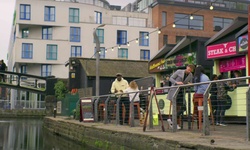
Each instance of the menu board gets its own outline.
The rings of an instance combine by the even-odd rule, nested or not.
[[[82,98],[84,99],[80,99],[80,121],[87,122],[92,122],[94,121],[93,106],[92,99],[90,98]]]

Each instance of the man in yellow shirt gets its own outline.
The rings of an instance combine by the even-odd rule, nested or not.
[[[123,119],[124,119],[124,123],[128,123],[129,117],[129,107],[130,103],[129,98],[126,94],[123,94],[120,100],[119,107],[119,118],[121,126],[123,123]],[[123,91],[129,87],[127,80],[123,79],[122,75],[121,73],[117,73],[116,76],[117,77],[113,83],[112,82],[111,93],[117,94],[121,94],[125,92]],[[122,118],[122,103],[125,107],[125,111],[126,110],[125,114],[125,118]]]
[[[127,80],[123,79],[122,75],[121,73],[117,73],[116,76],[117,77],[113,83],[112,82],[111,93],[118,94],[124,93],[122,92],[129,87]]]

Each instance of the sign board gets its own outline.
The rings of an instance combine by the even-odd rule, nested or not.
[[[236,41],[232,41],[232,42],[223,43],[209,46],[207,46],[207,59],[218,58],[229,56],[235,55],[236,53]]]
[[[246,68],[246,57],[244,56],[239,56],[241,57],[229,58],[231,59],[221,60],[219,63],[219,68],[220,72],[225,72],[244,69]]]
[[[241,36],[237,38],[237,48],[238,52],[247,52],[248,50],[248,34]]]
[[[80,99],[80,121],[87,122],[92,122],[94,121],[93,106],[92,99],[90,98],[83,98],[85,99]]]

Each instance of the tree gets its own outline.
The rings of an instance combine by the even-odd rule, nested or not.
[[[59,80],[58,80],[55,85],[54,87],[55,93],[56,98],[59,99],[64,99],[65,97],[65,95],[68,91],[63,81]]]

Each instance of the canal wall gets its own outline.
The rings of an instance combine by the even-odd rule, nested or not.
[[[35,109],[11,109],[13,110],[5,109],[0,109],[0,118],[43,118],[46,114],[46,110],[42,109],[41,110]]]
[[[133,133],[133,128],[129,128],[126,130],[119,130],[124,128],[122,126],[108,125],[103,125],[103,123],[80,123],[79,121],[75,121],[64,119],[48,117],[44,117],[44,127],[58,136],[62,136],[84,144],[93,146],[97,148],[111,150],[175,150],[173,149],[189,150],[193,149],[200,150],[204,150],[212,148],[209,146],[199,144],[183,143],[174,139],[166,139],[154,137],[152,132],[152,136],[144,134],[146,132],[142,132],[142,126],[140,133]],[[225,149],[223,148],[213,148],[212,149]]]

